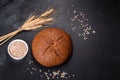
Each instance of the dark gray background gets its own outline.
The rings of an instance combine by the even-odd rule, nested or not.
[[[56,15],[56,16],[59,21],[54,22],[50,24],[49,25],[63,29],[69,33],[72,39],[73,43],[73,53],[70,59],[64,64],[54,68],[56,69],[64,70],[71,73],[76,73],[76,77],[68,80],[120,80],[119,73],[120,75],[120,35],[119,27],[120,25],[120,5],[118,1],[106,0],[38,0],[40,1],[34,0],[0,0],[0,36],[15,30],[22,24],[29,14],[37,8],[39,9],[39,13],[43,12],[48,8],[51,3],[54,4],[56,11],[61,12]],[[26,72],[25,73],[26,67],[29,67],[28,62],[30,59],[34,61],[34,65],[44,70],[48,68],[46,68],[36,63],[33,58],[31,54],[31,43],[34,36],[38,31],[26,31],[19,34],[2,46],[0,48],[0,80],[40,80],[39,76],[32,76]],[[80,11],[84,11],[85,15],[86,13],[89,20],[89,23],[92,24],[92,28],[96,30],[96,34],[92,35],[90,35],[88,40],[83,40],[83,39],[76,36],[75,33],[72,33],[71,28],[66,24],[69,23],[69,17],[72,16],[72,13],[68,15],[65,10],[69,10],[71,11],[73,10],[71,6],[72,4],[75,5],[76,10]],[[22,61],[17,63],[9,59],[9,57],[7,53],[7,46],[9,42],[17,38],[18,38],[25,40],[28,43],[29,47],[29,52],[26,58]]]

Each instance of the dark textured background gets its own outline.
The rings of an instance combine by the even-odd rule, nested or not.
[[[48,5],[56,3],[55,7],[57,11],[61,10],[59,14],[57,14],[58,21],[60,18],[60,21],[50,24],[50,25],[61,28],[68,32],[71,36],[73,43],[73,54],[69,60],[64,64],[54,68],[57,69],[62,69],[68,71],[66,72],[76,73],[76,77],[68,80],[120,80],[120,47],[120,33],[119,29],[120,25],[120,4],[117,0],[111,1],[113,0],[0,0],[0,36],[7,33],[15,30],[23,23],[26,18],[34,9],[38,8],[40,13],[44,11],[49,7]],[[38,31],[34,32],[33,31],[29,31],[27,32],[23,32],[19,34],[2,46],[0,48],[0,80],[39,80],[41,79],[37,76],[31,77],[31,75],[26,72],[25,73],[26,67],[29,67],[28,62],[29,59],[33,59],[31,53],[31,42],[34,36]],[[75,33],[72,33],[69,27],[66,23],[69,23],[68,19],[72,14],[67,15],[65,11],[68,10],[72,10],[72,9],[71,5],[74,4],[77,11],[81,10],[84,11],[89,19],[93,27],[96,31],[96,35],[91,35],[88,40],[84,40],[76,36]],[[16,63],[10,60],[7,53],[7,46],[9,42],[15,39],[18,38],[25,40],[28,43],[29,47],[29,52],[26,58],[22,62]],[[35,63],[36,66],[42,69],[46,69],[46,68],[42,66]]]

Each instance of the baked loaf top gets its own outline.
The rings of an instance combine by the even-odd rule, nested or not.
[[[44,29],[37,34],[34,38],[32,42],[32,52],[33,56],[36,60],[36,61],[44,66],[49,67],[51,67],[59,65],[63,63],[67,60],[71,53],[72,49],[72,43],[69,35],[64,31],[58,28],[46,28]]]

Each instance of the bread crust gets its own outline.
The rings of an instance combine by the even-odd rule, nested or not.
[[[34,38],[32,42],[32,52],[33,56],[37,62],[44,66],[49,67],[51,67],[59,65],[63,63],[68,59],[71,54],[72,48],[72,42],[69,35],[64,31],[62,29],[56,28],[46,28],[44,29],[37,34]]]

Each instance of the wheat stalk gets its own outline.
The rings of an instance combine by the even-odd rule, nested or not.
[[[0,46],[1,46],[10,39],[18,33],[25,30],[32,30],[40,28],[47,23],[53,21],[53,18],[52,17],[48,17],[54,12],[54,9],[50,9],[47,11],[42,14],[40,14],[42,15],[36,18],[36,16],[34,15],[30,15],[29,17],[21,27],[17,30],[12,32],[0,37]]]

